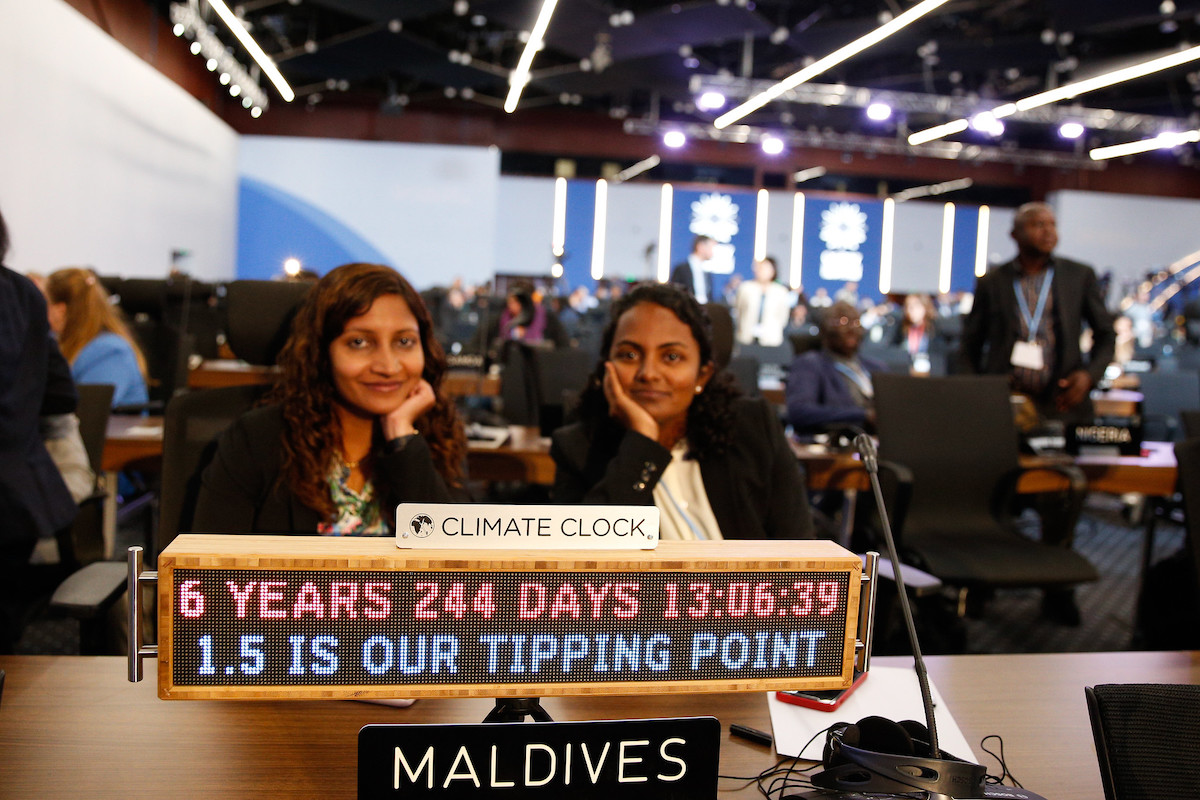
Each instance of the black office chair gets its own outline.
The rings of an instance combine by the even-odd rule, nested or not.
[[[538,393],[538,412],[537,423],[543,435],[550,435],[553,431],[567,423],[580,394],[586,385],[596,363],[596,355],[583,350],[572,348],[533,351]]]
[[[178,395],[168,404],[164,421],[162,484],[160,496],[159,523],[156,534],[154,559],[180,532],[189,532],[199,491],[201,473],[213,457],[219,435],[245,412],[253,408],[269,387],[258,385],[248,385],[193,391]]]
[[[1142,648],[1159,650],[1200,649],[1200,439],[1190,438],[1175,444],[1174,448],[1178,469],[1178,486],[1182,494],[1183,519],[1186,533],[1183,545],[1178,551],[1151,564],[1146,564],[1138,601],[1136,643]]]
[[[1106,800],[1191,800],[1197,796],[1197,779],[1200,774],[1200,707],[1200,686],[1161,684],[1108,684],[1084,688]]]
[[[1144,398],[1142,404],[1144,439],[1152,441],[1177,441],[1183,438],[1180,412],[1200,410],[1200,371],[1181,369],[1181,370],[1148,372],[1140,376],[1140,388]]]
[[[753,355],[733,355],[724,370],[732,374],[738,386],[745,395],[752,397],[760,396],[759,377],[761,367],[759,362]]]
[[[312,283],[256,280],[237,280],[226,285],[227,343],[237,357],[252,364],[264,366],[273,366],[290,332],[291,320],[299,306],[312,287]]]
[[[978,587],[1064,587],[1097,579],[1096,570],[1084,557],[1068,547],[1048,545],[1022,535],[1004,514],[1020,473],[1017,435],[1010,406],[1007,378],[1000,376],[937,378],[877,375],[874,380],[880,456],[908,467],[913,474],[912,499],[905,516],[893,524],[901,534],[900,549],[921,568],[959,590],[959,611],[965,613],[968,590]],[[1064,523],[1073,526],[1086,484],[1083,474],[1074,466],[1048,466],[1068,480],[1072,488],[1064,500]]]
[[[710,319],[712,327],[713,349],[713,357],[718,369],[723,369],[728,366],[733,355],[734,337],[734,327],[731,312],[727,306],[717,303],[706,303],[704,308]]]
[[[96,490],[79,504],[79,511],[71,526],[57,535],[61,570],[70,572],[54,590],[49,605],[51,614],[77,619],[80,626],[80,653],[86,655],[104,654],[107,649],[109,612],[125,590],[126,568],[124,562],[104,561],[103,506],[108,491],[115,491],[115,487],[104,489],[97,486]],[[101,474],[105,435],[114,388],[110,385],[81,385],[76,386],[79,396],[76,413],[79,419],[81,437],[94,473]]]
[[[93,493],[79,503],[79,512],[72,526],[58,536],[60,562],[72,569],[79,569],[104,557],[103,527],[103,503],[109,492],[97,485]],[[106,384],[77,384],[78,400],[76,414],[79,421],[79,431],[91,468],[97,475],[101,474],[103,452],[114,387]]]

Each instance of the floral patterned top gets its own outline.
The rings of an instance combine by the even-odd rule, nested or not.
[[[356,492],[347,485],[352,471],[336,454],[327,478],[332,500],[337,508],[336,519],[319,523],[317,532],[322,535],[339,536],[383,536],[391,533],[380,512],[379,505],[376,501],[374,487],[370,480],[366,481],[361,490]]]

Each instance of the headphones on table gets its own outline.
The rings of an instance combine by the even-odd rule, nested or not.
[[[853,724],[839,722],[829,728],[823,755],[824,770],[811,776],[812,785],[820,788],[848,793],[885,793],[900,794],[921,791],[944,797],[984,797],[986,770],[983,766],[957,758],[943,751],[940,758],[930,758],[929,732],[924,724],[909,720],[897,722],[878,716],[868,716]]]

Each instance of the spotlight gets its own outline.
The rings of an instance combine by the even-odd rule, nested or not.
[[[886,121],[891,118],[893,111],[891,107],[885,103],[881,102],[873,102],[866,108],[866,116],[871,120],[878,122]]]
[[[189,48],[190,52],[194,55],[199,55],[202,49],[202,45],[197,41],[193,41]]]
[[[179,37],[183,36],[186,30],[186,25],[185,27],[182,23],[178,23],[173,26],[172,31],[174,36]]]
[[[1070,121],[1062,124],[1059,129],[1059,136],[1065,139],[1077,139],[1082,136],[1085,131],[1084,126],[1078,122]]]
[[[697,108],[701,110],[714,110],[722,108],[726,102],[726,97],[720,93],[713,91],[706,91],[696,101]]]
[[[772,156],[781,154],[784,149],[784,144],[782,140],[774,136],[768,135],[762,139],[760,145],[763,152]]]
[[[995,138],[1000,136],[1004,133],[1005,127],[1003,122],[998,119],[990,112],[983,112],[972,117],[970,121],[970,127],[975,130],[986,134],[991,137]]]
[[[674,130],[666,132],[663,136],[663,142],[667,147],[675,149],[681,148],[685,145],[687,140],[685,135],[682,131]]]
[[[291,277],[297,276],[301,271],[302,265],[298,258],[290,257],[284,260],[283,266],[284,272]]]

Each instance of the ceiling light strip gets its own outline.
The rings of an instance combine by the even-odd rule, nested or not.
[[[722,129],[769,103],[795,87],[806,82],[896,33],[944,4],[949,0],[925,0],[871,32],[807,66],[717,118],[714,123],[716,128]]]
[[[242,22],[231,11],[223,0],[208,0],[208,3],[268,76],[286,102],[290,102],[295,99],[295,94],[278,69],[271,57],[267,55],[249,33]]]
[[[1176,132],[1165,132],[1154,138],[1093,149],[1089,153],[1090,158],[1094,160],[1103,160],[1141,153],[1161,149],[1170,149],[1181,145],[1200,141],[1200,130],[1192,130],[1180,133]]]
[[[802,286],[803,247],[805,201],[805,195],[801,192],[795,192],[793,202],[791,241],[791,261],[789,273],[789,285],[792,290],[799,290]]]
[[[891,198],[886,198],[883,205],[883,218],[881,238],[881,250],[879,284],[880,293],[886,295],[891,292],[893,267],[894,235],[895,201]]]
[[[988,265],[987,255],[990,229],[990,208],[986,205],[981,205],[978,212],[975,270],[975,277],[981,277],[986,274]]]
[[[507,114],[515,111],[524,88],[528,82],[530,70],[534,56],[543,46],[543,39],[553,13],[557,4],[557,0],[544,0],[543,4],[517,66],[509,76],[510,88],[504,104],[504,110]]]
[[[757,191],[757,198],[753,257],[756,262],[766,258],[767,252],[768,215],[769,211],[769,193],[765,188]]]
[[[671,266],[671,239],[673,204],[673,186],[669,183],[663,183],[661,192],[659,230],[658,235],[658,257],[657,278],[660,283],[668,282]]]
[[[1135,79],[1200,59],[1200,45],[1181,51],[1072,83],[996,107],[990,112],[994,118],[999,119],[1067,99],[1071,99],[1083,94]],[[908,139],[910,145],[922,144],[966,129],[966,119],[912,133]],[[947,129],[961,123],[962,127]]]
[[[951,276],[953,260],[953,252],[955,207],[954,203],[946,203],[944,208],[938,288],[941,294],[949,293],[951,286]]]
[[[608,183],[604,178],[596,181],[595,194],[595,206],[593,232],[593,240],[591,270],[591,277],[595,280],[601,280],[604,276],[605,245],[607,221]]]

